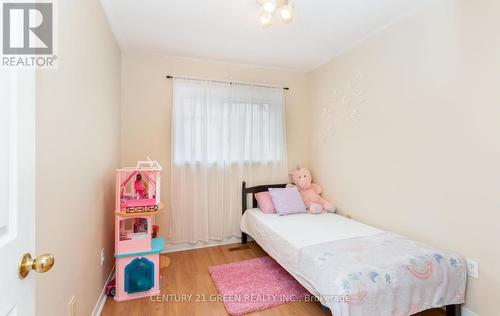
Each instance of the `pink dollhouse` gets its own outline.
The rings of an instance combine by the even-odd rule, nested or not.
[[[123,168],[117,170],[115,222],[115,248],[116,268],[116,290],[115,300],[120,301],[160,294],[159,256],[164,247],[164,241],[163,237],[153,238],[153,226],[154,217],[160,207],[159,190],[161,166],[155,161],[138,161],[136,168]]]
[[[117,185],[116,192],[117,197],[116,202],[116,212],[132,213],[151,212],[158,210],[160,203],[160,179],[161,167],[157,161],[146,160],[148,161],[138,161],[136,167],[128,167],[116,170],[116,181]]]

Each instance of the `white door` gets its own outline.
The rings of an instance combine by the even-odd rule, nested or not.
[[[23,254],[28,253],[34,254],[35,246],[35,74],[34,70],[12,70],[0,69],[0,316],[7,315],[35,315],[35,285],[33,272],[23,279],[18,276],[18,264]]]

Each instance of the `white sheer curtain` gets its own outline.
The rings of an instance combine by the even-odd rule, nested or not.
[[[250,184],[277,183],[287,181],[287,162],[283,89],[183,79],[174,79],[173,116],[172,131],[171,208],[170,241],[175,243],[217,240],[241,235],[239,224],[241,216],[241,183],[244,179]]]

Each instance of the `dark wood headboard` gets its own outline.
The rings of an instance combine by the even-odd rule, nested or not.
[[[285,188],[287,184],[279,184],[261,185],[252,187],[248,187],[246,186],[246,182],[242,182],[242,213],[243,215],[248,208],[247,203],[248,194],[252,194],[252,208],[257,208],[258,206],[257,201],[255,198],[255,193],[263,192],[268,190],[270,188]],[[247,234],[242,232],[242,243],[247,243]]]

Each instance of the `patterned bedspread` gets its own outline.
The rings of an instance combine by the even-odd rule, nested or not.
[[[304,247],[299,256],[299,263],[301,274],[321,295],[320,299],[322,303],[330,308],[334,316],[407,316],[430,308],[463,303],[466,285],[466,264],[464,259],[457,254],[437,249],[392,233],[383,233],[373,236],[342,240]]]

